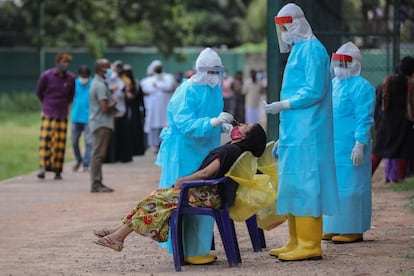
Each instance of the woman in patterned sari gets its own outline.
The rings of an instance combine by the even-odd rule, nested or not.
[[[178,179],[172,188],[157,189],[143,200],[139,202],[135,208],[121,220],[123,224],[118,227],[110,229],[103,228],[93,233],[100,238],[94,242],[99,245],[111,248],[117,251],[122,251],[124,240],[130,233],[134,231],[141,235],[149,237],[156,241],[166,241],[168,238],[169,226],[169,220],[172,212],[177,206],[180,190],[181,183],[185,181],[205,179],[211,179],[223,177],[240,155],[245,151],[250,151],[254,156],[258,157],[263,153],[266,143],[266,134],[262,127],[258,124],[242,124],[233,128],[231,132],[231,142],[221,146],[211,151],[203,161],[198,170],[192,174]],[[217,186],[205,186],[196,188],[190,190],[189,199],[193,206],[212,208],[220,208],[221,202]]]

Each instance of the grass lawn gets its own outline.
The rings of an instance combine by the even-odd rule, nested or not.
[[[414,212],[414,177],[409,177],[400,183],[396,184],[391,184],[389,187],[389,189],[395,192],[401,192],[408,193],[409,197],[407,202],[404,206],[410,209]]]
[[[40,130],[40,112],[25,112],[21,113],[0,111],[0,127],[2,135],[0,135],[0,147],[1,151],[0,158],[0,180],[2,180],[35,171],[38,169],[39,158],[38,153],[38,142]],[[68,124],[68,130],[65,161],[73,160],[73,157],[70,145],[70,138],[69,131],[70,127]]]

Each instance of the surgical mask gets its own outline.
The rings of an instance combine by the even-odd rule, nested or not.
[[[111,77],[112,73],[113,73],[111,68],[108,68],[106,71],[105,75],[105,79],[109,79]]]
[[[68,65],[66,64],[59,64],[58,67],[60,71],[65,72],[68,70]]]
[[[293,43],[293,42],[288,32],[286,31],[282,31],[281,33],[281,37],[282,41],[289,45],[292,45]]]
[[[334,67],[334,69],[335,77],[336,77],[341,80],[342,79],[344,79],[348,77],[349,75],[349,73],[347,69],[345,68],[338,67]]]
[[[79,77],[80,84],[84,86],[89,82],[89,78],[85,78]]]
[[[230,136],[230,137],[232,140],[236,140],[244,138],[244,136],[240,131],[239,126],[234,126],[231,131]]]

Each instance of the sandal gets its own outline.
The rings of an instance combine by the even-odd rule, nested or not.
[[[94,243],[105,247],[108,247],[117,251],[121,251],[123,248],[123,244],[116,244],[108,237],[103,237],[95,241],[94,242]]]
[[[99,230],[93,230],[93,234],[99,238],[105,237],[106,236],[112,233],[108,230],[109,229],[103,228]]]

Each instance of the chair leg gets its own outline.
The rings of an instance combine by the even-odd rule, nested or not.
[[[257,228],[256,216],[254,215],[245,221],[248,229],[252,244],[254,252],[261,252],[263,247],[264,249],[266,246],[264,234],[262,229]]]
[[[215,250],[215,244],[214,235],[213,233],[211,248],[211,250]]]
[[[173,257],[174,261],[175,269],[177,272],[181,271],[181,267],[184,263],[183,247],[182,238],[182,229],[181,231],[182,223],[179,215],[174,212],[171,216],[170,223],[171,238],[173,253]]]
[[[234,267],[238,265],[241,261],[240,260],[240,254],[237,241],[234,234],[235,233],[234,229],[234,225],[227,212],[219,212],[216,218],[216,222],[221,236],[227,259],[230,267]]]
[[[235,229],[234,221],[232,219],[231,221],[231,225],[233,236],[235,248],[236,255],[237,261],[239,263],[243,262],[241,260],[240,252],[237,239],[237,235]]]
[[[259,228],[258,228],[260,240],[261,240],[261,246],[262,248],[266,248],[267,247],[264,233],[263,229]]]

